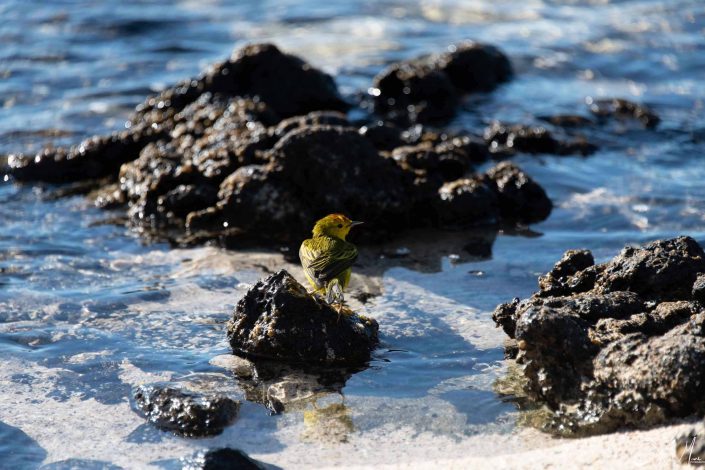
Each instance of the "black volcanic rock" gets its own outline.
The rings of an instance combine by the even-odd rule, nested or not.
[[[370,354],[378,342],[378,325],[375,320],[362,317],[348,310],[339,313],[321,298],[312,295],[287,272],[283,270],[255,284],[238,303],[227,327],[228,338],[235,353],[253,358],[267,359],[290,363],[348,366],[362,365],[370,360]]]
[[[346,108],[329,76],[301,60],[267,44],[245,46],[226,61],[215,64],[198,77],[177,84],[139,104],[123,131],[107,137],[94,137],[71,149],[46,149],[36,157],[8,156],[8,172],[18,181],[76,182],[76,188],[90,188],[95,205],[102,208],[127,207],[127,224],[147,239],[189,245],[214,241],[232,248],[246,244],[294,244],[307,236],[314,221],[328,213],[341,212],[366,222],[366,229],[355,235],[357,243],[384,240],[407,229],[431,227],[452,228],[491,223],[532,223],[549,216],[551,203],[537,184],[516,167],[491,170],[490,174],[472,174],[476,166],[492,158],[486,142],[474,135],[379,120],[360,127],[360,122],[352,123],[343,112]],[[394,113],[403,102],[402,114],[415,113],[424,120],[447,115],[456,104],[458,92],[488,87],[471,67],[489,67],[487,80],[494,82],[505,76],[508,62],[495,48],[472,43],[460,46],[445,54],[394,66],[383,88],[396,97],[388,112]]]
[[[436,66],[447,75],[455,87],[465,93],[484,92],[491,91],[500,84],[510,80],[513,74],[511,64],[507,56],[496,47],[492,45],[470,41],[450,46],[448,52],[440,55],[436,60]]]
[[[552,211],[552,203],[542,187],[512,162],[502,162],[487,171],[487,177],[493,182],[497,192],[500,215],[505,221],[515,221],[523,223],[532,223],[546,219]]]
[[[14,178],[21,181],[41,181],[61,183],[115,175],[122,164],[137,158],[141,149],[179,127],[179,113],[203,96],[217,96],[223,99],[238,97],[245,98],[253,112],[235,115],[241,121],[255,120],[273,124],[280,119],[304,114],[317,110],[331,110],[344,111],[349,107],[339,95],[333,78],[295,56],[283,53],[272,44],[254,44],[235,51],[230,59],[213,65],[199,77],[183,81],[140,104],[128,122],[128,129],[107,137],[93,137],[70,149],[46,149],[35,156],[11,155],[8,159],[8,169]],[[209,127],[217,118],[211,113],[199,116],[205,118],[204,126]],[[267,114],[257,110],[257,103],[263,103],[268,107]],[[193,116],[189,121],[191,128],[196,120]]]
[[[202,395],[186,391],[163,384],[143,385],[136,388],[133,393],[134,402],[138,410],[153,424],[160,429],[191,437],[207,436],[220,434],[237,416],[240,404],[236,401],[221,395]]]
[[[447,52],[394,63],[375,77],[370,91],[373,104],[374,112],[390,120],[406,124],[435,122],[448,120],[454,116],[460,103],[461,95],[469,93],[491,91],[501,83],[509,80],[512,75],[511,65],[508,59],[499,49],[494,46],[473,42],[468,42],[450,46]]]
[[[699,299],[700,272],[705,272],[705,253],[695,240],[686,236],[673,239],[655,241],[641,248],[627,247],[611,261],[596,266],[590,251],[574,250],[567,252],[551,271],[539,279],[540,291],[524,301],[517,299],[497,307],[492,318],[512,338],[516,339],[518,349],[517,362],[524,365],[524,375],[527,379],[526,391],[532,399],[547,404],[555,413],[549,428],[558,433],[591,434],[611,431],[621,427],[642,427],[660,424],[673,417],[705,413],[705,372],[700,365],[705,361],[705,308]]]

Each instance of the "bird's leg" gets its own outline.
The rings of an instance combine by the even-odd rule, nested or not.
[[[338,314],[338,320],[339,322],[344,306],[344,296],[342,288],[338,279],[334,279],[327,285],[327,294],[326,299],[329,304],[337,306],[334,307]]]

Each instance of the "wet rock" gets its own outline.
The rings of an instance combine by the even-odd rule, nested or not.
[[[513,75],[511,64],[506,55],[495,46],[471,41],[450,46],[445,54],[441,54],[436,60],[436,66],[448,76],[455,87],[465,93],[484,92],[491,91],[500,84],[509,80]]]
[[[407,169],[418,170],[422,170],[431,177],[437,180],[437,184],[447,181],[452,181],[461,177],[471,168],[467,158],[464,154],[452,150],[448,150],[442,153],[438,151],[429,143],[423,143],[413,146],[404,146],[398,147],[391,152],[391,156],[403,167]]]
[[[393,161],[381,157],[371,143],[353,128],[314,125],[293,129],[282,137],[263,157],[268,164],[243,166],[226,178],[219,186],[217,205],[188,215],[186,225],[191,232],[199,230],[220,230],[224,227],[237,228],[262,240],[266,236],[273,240],[286,241],[300,240],[310,229],[310,222],[321,214],[339,212],[355,214],[377,231],[362,235],[374,236],[387,231],[397,231],[408,225],[407,218],[410,207],[409,178]]]
[[[295,116],[282,121],[273,129],[272,133],[276,136],[280,137],[294,130],[312,126],[329,126],[350,127],[351,125],[344,113],[333,111],[316,111],[303,115]]]
[[[414,60],[393,64],[375,77],[372,91],[374,107],[374,112],[390,120],[405,123],[443,121],[454,116],[459,102],[459,98],[456,90],[448,76],[423,60]]]
[[[528,224],[546,219],[552,211],[552,203],[541,186],[518,167],[510,162],[502,162],[487,171],[487,176],[494,184],[498,197],[498,204],[501,217],[506,221],[515,221]]]
[[[370,91],[373,101],[374,112],[393,121],[406,123],[443,121],[453,117],[457,109],[461,94],[493,90],[499,83],[509,80],[512,74],[511,66],[506,56],[494,46],[473,42],[467,42],[462,44],[450,46],[448,52],[438,55],[425,56],[412,60],[395,63],[376,76]]]
[[[35,156],[11,155],[8,159],[8,168],[11,175],[18,181],[41,181],[60,183],[117,175],[121,165],[136,159],[145,146],[171,134],[171,138],[179,138],[186,134],[196,138],[205,135],[210,128],[219,129],[218,121],[220,117],[243,124],[259,122],[266,126],[275,124],[281,119],[318,110],[344,111],[349,107],[339,96],[334,79],[297,57],[281,52],[276,46],[269,44],[253,44],[236,51],[230,59],[213,65],[199,77],[183,81],[140,104],[126,124],[129,129],[106,137],[93,137],[72,148],[45,149]]]
[[[705,305],[705,274],[699,273],[697,276],[692,288],[692,295],[693,299],[699,301]]]
[[[436,208],[441,224],[446,227],[458,227],[497,223],[499,219],[499,203],[497,193],[491,182],[484,178],[465,178],[444,184],[438,191]]]
[[[484,130],[484,138],[488,145],[491,153],[505,155],[512,155],[516,153],[568,155],[572,154],[589,155],[595,152],[597,147],[581,138],[570,140],[557,140],[547,128],[539,126],[520,125],[509,125],[498,122],[494,122]]]
[[[260,462],[251,458],[243,451],[226,447],[226,448],[209,449],[200,451],[191,457],[182,460],[183,463],[182,470],[263,470],[266,468]]]
[[[133,394],[134,401],[137,408],[152,423],[160,429],[191,437],[217,435],[236,418],[239,410],[239,402],[222,395],[201,395],[165,385],[143,385],[136,388]]]
[[[468,161],[475,164],[483,163],[490,159],[490,154],[486,143],[478,137],[465,135],[451,137],[436,144],[435,151],[441,155],[452,155],[459,156]]]
[[[618,98],[608,99],[598,99],[588,98],[586,101],[591,112],[599,118],[603,119],[611,117],[623,120],[628,119],[633,119],[639,121],[645,128],[655,128],[660,122],[658,115],[645,105],[639,104],[623,99]]]
[[[369,139],[376,148],[381,151],[391,151],[406,144],[407,143],[403,135],[403,129],[391,124],[381,122],[377,122],[360,127],[359,133]]]
[[[492,152],[499,153],[500,151],[509,152],[513,151],[531,153],[557,153],[558,143],[547,129],[542,127],[534,127],[519,125],[508,126],[495,121],[494,123],[485,130],[484,136]]]
[[[51,183],[65,183],[83,180],[96,179],[107,176],[116,175],[121,165],[135,159],[144,146],[164,136],[163,130],[143,126],[136,127],[104,137],[92,137],[71,148],[46,148],[34,156],[27,156],[18,154],[8,155],[8,173],[18,181],[39,181]]]
[[[229,341],[234,352],[248,357],[270,359],[290,363],[341,365],[360,365],[369,361],[371,351],[377,346],[378,323],[349,311],[340,314],[323,300],[310,294],[287,271],[283,270],[255,284],[238,303],[227,328]]]
[[[619,256],[612,260],[600,274],[596,281],[596,290],[603,292],[618,290],[628,290],[642,294],[646,298],[662,300],[673,300],[690,299],[694,285],[699,273],[705,272],[705,254],[699,244],[691,237],[680,237],[675,239],[655,241],[643,248],[629,247],[623,249]]]
[[[340,98],[333,78],[295,56],[284,53],[272,44],[251,44],[235,51],[230,59],[213,65],[200,76],[194,79],[186,80],[145,101],[137,110],[137,117],[143,119],[146,115],[151,120],[159,120],[175,111],[179,111],[205,93],[219,94],[226,96],[256,97],[267,105],[281,118],[304,114],[316,110],[346,110],[348,105]]]
[[[104,138],[95,138],[75,148],[47,150],[37,158],[9,157],[14,178],[65,182],[103,175],[105,179],[77,183],[83,192],[93,191],[95,205],[107,209],[127,205],[127,225],[148,239],[188,245],[213,241],[231,247],[247,244],[293,244],[308,235],[312,222],[326,213],[345,212],[365,221],[368,229],[355,235],[358,242],[383,240],[403,230],[431,226],[454,227],[503,221],[527,223],[547,217],[537,185],[515,167],[503,177],[471,174],[475,166],[491,158],[486,143],[478,137],[435,130],[417,124],[402,128],[384,120],[358,128],[341,111],[346,109],[330,77],[302,61],[266,44],[247,46],[194,79],[177,84],[138,106],[123,132]],[[421,121],[446,114],[455,104],[457,91],[449,76],[465,91],[484,89],[505,74],[498,50],[473,43],[460,46],[445,54],[393,66],[383,88],[398,98],[387,111],[394,113],[403,101],[403,114],[420,113]],[[474,62],[488,68],[486,78],[468,69]],[[438,96],[436,85],[451,98],[446,103]]]
[[[492,318],[518,345],[517,363],[522,363],[528,397],[546,404],[555,412],[548,429],[561,434],[591,434],[611,431],[623,426],[642,427],[659,424],[670,418],[705,413],[705,373],[699,365],[705,360],[705,307],[693,294],[703,267],[703,249],[689,236],[657,241],[640,248],[629,247],[611,261],[596,266],[590,251],[573,250],[566,253],[553,269],[539,280],[540,291],[524,301],[517,299],[497,307]]]
[[[593,288],[596,276],[592,276],[592,282],[585,276],[575,279],[574,275],[585,270],[594,265],[594,259],[592,253],[588,250],[568,250],[549,273],[539,278],[540,295],[545,296],[549,296],[564,295],[570,293],[584,292]]]

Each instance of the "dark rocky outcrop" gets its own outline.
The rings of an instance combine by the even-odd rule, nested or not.
[[[213,65],[199,77],[183,81],[140,104],[128,122],[128,129],[108,137],[91,138],[70,149],[47,149],[34,156],[11,155],[8,160],[9,169],[15,179],[29,181],[66,182],[115,175],[122,164],[135,159],[146,145],[166,136],[170,131],[175,138],[184,130],[191,131],[201,123],[206,128],[215,123],[217,116],[210,111],[196,116],[178,115],[189,105],[206,96],[218,96],[225,99],[239,96],[255,113],[240,112],[232,114],[228,119],[244,123],[255,121],[273,124],[280,119],[304,114],[317,110],[346,110],[348,106],[339,95],[334,80],[329,76],[297,57],[281,52],[276,46],[269,44],[252,44],[236,51],[230,59]],[[266,116],[257,110],[258,103],[264,103],[268,109]]]
[[[448,51],[442,54],[425,56],[417,59],[395,63],[376,76],[370,91],[372,97],[374,112],[392,121],[406,123],[443,121],[452,118],[455,114],[462,95],[468,93],[491,91],[501,83],[509,80],[512,74],[511,64],[506,56],[494,46],[473,42],[450,46]]]
[[[539,279],[539,291],[530,298],[499,305],[492,317],[517,344],[517,362],[523,364],[529,398],[547,404],[555,413],[550,429],[562,433],[590,434],[610,431],[623,426],[643,427],[661,423],[670,418],[705,412],[705,372],[698,364],[705,362],[705,308],[697,297],[705,268],[705,254],[696,241],[688,237],[656,241],[641,248],[627,247],[611,261],[597,266],[588,250],[569,250],[550,272]]]
[[[283,270],[255,284],[238,303],[227,327],[228,338],[235,353],[248,357],[275,360],[288,363],[315,364],[350,366],[361,365],[370,360],[370,355],[378,342],[378,325],[376,321],[345,310],[340,314],[320,297],[311,294],[288,273]]]
[[[515,166],[499,166],[487,174],[474,174],[476,167],[492,158],[486,142],[472,134],[445,132],[418,124],[407,127],[384,121],[351,123],[342,111],[346,108],[330,76],[266,43],[237,50],[230,59],[214,65],[198,77],[180,83],[139,104],[123,132],[107,137],[97,137],[70,149],[47,149],[37,157],[9,156],[10,175],[21,181],[75,182],[76,188],[60,193],[90,192],[97,206],[112,209],[127,204],[127,223],[145,237],[187,246],[213,240],[230,247],[246,244],[295,244],[308,234],[313,221],[327,213],[344,212],[366,222],[366,229],[355,235],[358,242],[382,241],[404,230],[427,227],[455,228],[476,225],[537,222],[549,216],[551,204],[542,189]],[[430,76],[444,80],[451,94],[486,90],[508,77],[509,63],[494,47],[472,43],[453,48],[449,52],[398,69],[399,74],[411,73],[409,80],[426,80],[425,75],[413,72],[418,64]],[[436,113],[439,103],[435,91],[423,105],[428,87],[421,87],[418,95],[402,86],[400,100],[405,100],[420,113]]]
[[[191,437],[207,436],[220,434],[237,416],[239,409],[239,402],[222,395],[203,395],[162,384],[143,385],[136,388],[133,393],[134,403],[137,409],[153,424],[160,429]]]

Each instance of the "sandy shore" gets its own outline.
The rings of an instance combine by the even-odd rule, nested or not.
[[[396,464],[351,466],[345,468],[408,469],[428,469],[432,468],[455,469],[494,469],[507,468],[516,469],[625,469],[659,469],[698,468],[680,464],[675,457],[673,440],[675,436],[689,429],[693,424],[686,423],[661,427],[646,431],[629,431],[612,434],[579,439],[552,439],[533,430],[525,429],[509,438],[507,444],[511,445],[524,440],[535,441],[538,447],[536,449],[485,457],[470,456],[462,458],[403,461]],[[492,448],[497,446],[497,441],[508,440],[505,436],[482,435],[471,439],[475,445],[491,444]]]

